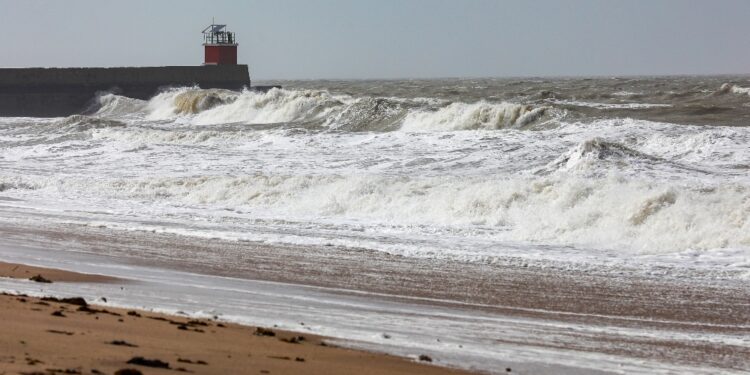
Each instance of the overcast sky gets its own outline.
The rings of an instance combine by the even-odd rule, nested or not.
[[[553,76],[750,73],[750,0],[693,0],[539,0],[497,1],[467,0],[322,0],[250,1],[62,0],[56,1],[0,0],[0,67],[28,67],[196,65],[202,63],[201,30],[210,23],[212,16],[238,34],[240,63],[249,63],[253,79]]]

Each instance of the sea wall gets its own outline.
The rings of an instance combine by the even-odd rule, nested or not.
[[[46,117],[63,116],[90,111],[94,105],[97,92],[113,92],[126,96],[141,99],[147,99],[166,87],[198,85],[202,88],[219,88],[235,90],[250,86],[250,79],[247,65],[216,65],[212,66],[123,67],[113,68],[14,68],[0,69],[0,117],[15,116]]]

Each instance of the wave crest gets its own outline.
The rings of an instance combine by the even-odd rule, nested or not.
[[[195,114],[215,107],[233,102],[237,99],[237,94],[231,91],[215,89],[209,90],[191,89],[177,94],[174,98],[175,114]]]
[[[551,107],[536,106],[503,102],[493,103],[482,101],[474,103],[448,103],[434,100],[373,97],[354,98],[347,96],[335,96],[324,90],[287,90],[275,88],[266,92],[244,91],[240,93],[223,90],[204,90],[196,88],[182,88],[161,93],[148,102],[149,120],[176,119],[187,116],[190,123],[197,125],[211,125],[233,123],[264,124],[287,123],[312,124],[333,130],[356,131],[439,131],[462,130],[491,130],[507,128],[526,128],[550,118]]]
[[[255,124],[265,124],[313,120],[326,113],[328,109],[342,104],[325,91],[311,90],[292,91],[274,88],[267,92],[245,91],[239,93],[225,90],[205,90],[194,88],[187,89],[183,88],[162,93],[149,100],[149,113],[148,118],[152,120],[169,119],[175,119],[185,115],[190,115],[192,123],[198,125],[209,125],[241,122]]]
[[[80,132],[95,129],[100,129],[116,127],[126,127],[125,123],[120,121],[102,118],[97,116],[73,115],[52,123],[51,126],[60,132],[76,131]]]
[[[658,160],[657,158],[632,149],[619,143],[609,141],[599,138],[594,138],[582,142],[561,155],[556,159],[540,170],[535,173],[540,174],[547,174],[556,171],[573,171],[588,170],[594,167],[626,165],[636,163],[642,161],[654,162]]]
[[[473,104],[459,103],[454,103],[436,110],[423,110],[408,112],[400,129],[408,131],[437,131],[464,130],[493,130],[507,128],[522,128],[538,121],[548,112],[549,108],[503,102],[498,104],[481,101]]]
[[[744,185],[726,184],[710,187],[692,187],[675,184],[623,179],[612,177],[588,178],[571,176],[498,179],[482,177],[423,177],[310,175],[294,176],[260,174],[242,177],[211,176],[170,178],[124,179],[98,181],[66,179],[47,183],[56,189],[81,191],[84,187],[88,192],[115,198],[157,200],[167,204],[221,207],[251,211],[256,215],[278,217],[288,220],[337,221],[342,219],[392,227],[411,227],[449,228],[455,231],[490,230],[498,240],[533,242],[565,246],[570,245],[651,253],[744,246],[750,246],[750,192]]]
[[[376,131],[397,130],[410,108],[415,106],[404,101],[400,101],[389,98],[375,98],[367,97],[356,100],[345,106],[339,112],[332,116],[327,121],[327,125],[330,129],[350,131]]]
[[[141,114],[145,111],[147,102],[140,100],[109,93],[101,95],[97,96],[96,101],[98,105],[95,115],[100,117],[104,116],[111,117],[136,115]]]
[[[741,95],[750,95],[750,88],[743,87],[733,84],[727,83],[723,83],[717,92],[719,94],[724,94],[731,93]]]

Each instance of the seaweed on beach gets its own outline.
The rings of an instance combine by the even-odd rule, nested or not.
[[[158,359],[149,359],[142,357],[138,356],[130,359],[126,363],[130,364],[134,364],[148,367],[161,368],[169,369],[170,367],[169,363],[162,361]]]
[[[30,277],[29,280],[40,283],[52,283],[52,281],[48,279],[43,277],[41,274],[37,274],[37,275]]]

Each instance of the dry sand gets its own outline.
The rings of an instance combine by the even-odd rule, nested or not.
[[[0,374],[113,374],[122,369],[135,369],[144,374],[170,374],[176,371],[200,374],[460,374],[465,372],[433,366],[403,358],[336,347],[324,342],[324,338],[272,329],[267,329],[139,311],[97,307],[78,300],[63,301],[3,294],[0,301]],[[24,278],[39,274],[52,281],[82,282],[111,281],[111,278],[7,263],[1,263],[0,276]],[[127,363],[138,356],[146,360],[159,360],[148,365]]]

